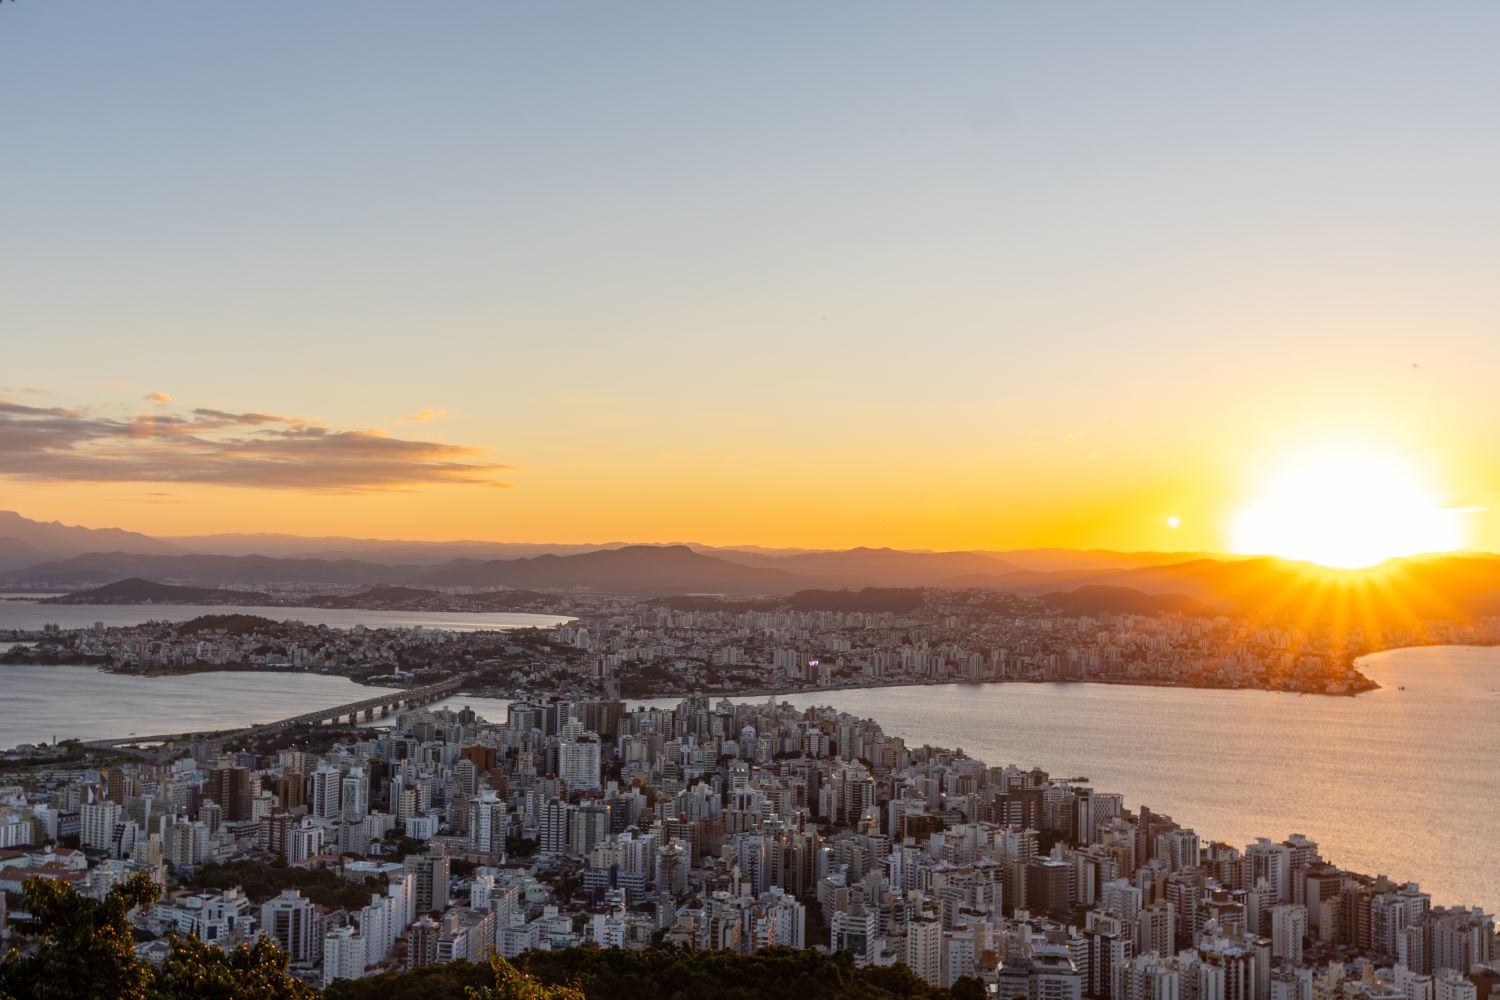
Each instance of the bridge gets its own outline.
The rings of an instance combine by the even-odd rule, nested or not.
[[[225,730],[164,734],[86,741],[82,744],[87,748],[153,752],[142,745],[163,745],[237,734],[247,737],[266,735],[306,726],[336,725],[347,718],[347,725],[355,725],[362,719],[366,721],[385,716],[391,712],[432,703],[457,690],[469,677],[465,675],[412,689],[384,692],[376,696],[267,723]]]

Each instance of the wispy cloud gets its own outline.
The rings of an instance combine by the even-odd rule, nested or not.
[[[161,392],[154,392],[148,394],[143,397],[146,401],[162,404],[169,404],[173,402],[173,398],[169,393]]]
[[[412,422],[423,423],[446,416],[447,412],[445,409],[437,408],[423,408],[405,418]]]
[[[388,491],[443,484],[505,486],[496,476],[507,467],[484,459],[481,448],[394,437],[378,429],[338,430],[313,420],[262,413],[196,408],[183,415],[160,408],[135,417],[112,416],[89,408],[31,406],[0,399],[0,476],[37,481],[191,483],[322,492]]]

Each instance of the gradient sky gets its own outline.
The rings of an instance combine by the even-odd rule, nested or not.
[[[1422,458],[1446,504],[1500,505],[1500,4],[1351,3],[1224,5],[524,3],[78,4],[20,0],[0,5],[0,82],[7,96],[0,175],[0,505],[33,517],[172,534],[233,530],[546,541],[668,540],[808,546],[1222,548],[1227,518],[1281,452],[1312,441],[1361,441]],[[1472,543],[1500,549],[1500,516],[1472,514]]]

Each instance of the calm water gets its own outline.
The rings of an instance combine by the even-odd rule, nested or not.
[[[98,621],[110,626],[131,626],[150,620],[184,621],[204,615],[235,613],[252,614],[279,621],[296,620],[309,624],[345,628],[361,625],[371,628],[409,628],[419,626],[431,629],[466,631],[534,627],[547,628],[573,620],[569,617],[522,613],[459,613],[382,611],[351,609],[170,605],[43,605],[32,601],[0,600],[0,632],[15,629],[39,629],[46,623],[56,623],[65,628],[88,628]]]
[[[913,744],[959,747],[990,764],[1040,765],[1056,776],[1087,776],[1096,789],[1122,793],[1132,810],[1144,803],[1209,837],[1242,846],[1257,837],[1303,833],[1319,842],[1325,857],[1352,870],[1418,881],[1441,904],[1466,903],[1500,909],[1500,874],[1493,841],[1500,819],[1500,648],[1436,647],[1392,651],[1364,658],[1360,665],[1383,689],[1354,698],[1091,684],[1010,684],[903,687],[789,695],[784,699],[800,707],[828,704],[876,721]],[[503,721],[507,701],[459,696],[441,704],[455,708],[467,704],[484,717]],[[647,701],[670,708],[680,698]]]
[[[787,696],[797,706],[828,704],[877,721],[910,742],[959,747],[992,764],[1040,765],[1056,776],[1087,775],[1096,788],[1123,793],[1131,809],[1145,803],[1209,837],[1242,845],[1256,837],[1304,833],[1318,841],[1326,858],[1355,870],[1418,881],[1440,904],[1465,903],[1500,909],[1500,866],[1495,865],[1494,833],[1500,822],[1500,649],[1451,647],[1402,650],[1365,658],[1360,667],[1384,688],[1357,698],[1103,685],[958,685],[838,691]],[[311,705],[350,701],[356,686],[342,679],[299,675],[205,674],[171,678],[126,678],[84,668],[11,667],[0,673],[0,747],[51,736],[51,730],[93,736],[224,726],[281,717]],[[503,722],[507,701],[460,696],[440,704],[456,708],[469,705],[486,718]],[[86,732],[66,725],[68,719],[89,720]]]
[[[321,706],[330,707],[378,694],[389,689],[357,684],[343,677],[281,672],[216,672],[177,676],[143,677],[108,673],[89,666],[0,665],[0,748],[66,738],[92,739],[229,728],[288,717]]]

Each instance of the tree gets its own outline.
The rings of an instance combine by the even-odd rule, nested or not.
[[[210,946],[193,937],[173,937],[171,952],[157,974],[153,997],[158,1000],[310,1000],[317,994],[287,973],[288,957],[268,938],[261,935],[253,945],[242,944],[229,953],[217,946]]]
[[[288,958],[266,937],[228,952],[190,937],[173,937],[169,956],[157,971],[136,957],[129,919],[131,910],[154,902],[159,889],[146,875],[137,875],[110,890],[102,902],[81,895],[68,883],[31,878],[25,883],[22,903],[31,916],[26,928],[40,937],[34,952],[22,958],[14,951],[0,962],[0,1000],[266,1000],[312,1000],[317,994],[286,973]]]
[[[151,904],[158,896],[158,887],[142,873],[112,888],[102,902],[81,895],[68,882],[31,878],[23,884],[23,906],[30,915],[29,928],[40,937],[36,949],[24,957],[13,951],[0,962],[0,996],[9,994],[19,1000],[151,1000],[151,971],[136,958],[128,915],[137,907]]]
[[[573,986],[550,986],[544,984],[534,977],[517,969],[499,955],[491,957],[489,964],[495,976],[495,986],[480,988],[470,987],[465,991],[469,1000],[586,1000],[584,992]]]

